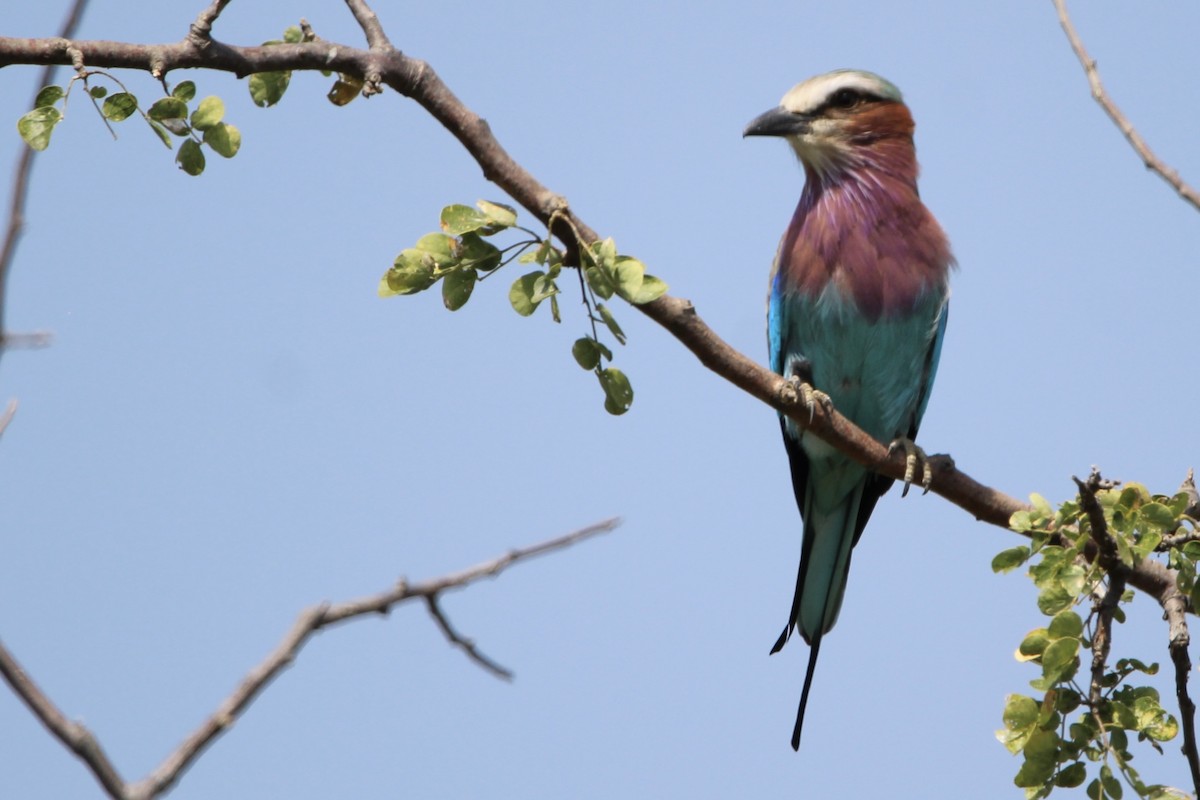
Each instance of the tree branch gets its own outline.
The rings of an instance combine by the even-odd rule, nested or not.
[[[117,798],[126,798],[126,785],[94,736],[86,726],[66,718],[0,642],[0,674],[21,700],[52,735],[84,762],[110,797]]]
[[[24,148],[18,160],[14,173],[7,226],[3,243],[0,247],[0,355],[7,346],[12,346],[17,336],[6,332],[4,320],[5,315],[7,278],[20,236],[24,227],[24,212],[29,180],[36,151],[31,148]],[[60,28],[59,38],[68,39],[75,33],[88,0],[75,0]],[[57,65],[48,63],[40,74],[34,95],[43,87],[50,83]],[[43,343],[48,342],[48,337],[41,339]]]
[[[113,800],[150,800],[164,794],[217,738],[224,734],[276,676],[292,664],[311,636],[324,628],[368,616],[389,614],[396,605],[421,597],[439,627],[451,642],[462,648],[472,660],[494,674],[510,679],[511,673],[478,653],[473,643],[456,633],[437,603],[442,594],[497,575],[518,562],[563,549],[594,536],[611,531],[620,523],[612,519],[512,552],[462,571],[414,584],[402,579],[390,590],[338,604],[322,603],[302,612],[275,650],[245,676],[240,684],[198,728],[146,777],[134,784],[124,782],[90,730],[80,724],[69,721],[32,680],[0,642],[0,676],[50,732],[83,761],[106,792]]]
[[[418,103],[460,141],[489,179],[542,222],[567,246],[568,257],[583,245],[600,239],[596,232],[575,215],[564,198],[548,189],[512,158],[495,137],[486,121],[465,106],[426,62],[405,55],[390,45],[379,44],[378,49],[364,50],[324,41],[243,48],[213,41],[203,49],[188,40],[166,45],[141,45],[102,41],[68,41],[61,39],[19,39],[0,37],[0,66],[19,63],[70,63],[73,52],[90,66],[125,68],[149,71],[157,77],[179,68],[206,68],[239,74],[284,70],[333,70],[367,80],[377,73],[384,84]],[[905,454],[893,454],[836,411],[819,407],[812,413],[802,406],[781,377],[731,347],[703,322],[690,301],[669,296],[635,307],[661,325],[687,347],[713,372],[780,412],[859,463],[899,481],[904,478]],[[1005,528],[1013,512],[1027,508],[1026,503],[978,482],[955,467],[952,457],[934,455],[927,466],[933,471],[933,491],[985,522]],[[1161,600],[1173,584],[1173,574],[1157,562],[1146,561],[1130,571],[1127,582]],[[372,17],[358,17],[365,31],[378,22]],[[352,10],[366,8],[365,0],[345,0]]]
[[[1090,86],[1093,97],[1122,133],[1148,169],[1154,172],[1174,188],[1181,198],[1200,211],[1200,194],[1188,184],[1181,179],[1177,171],[1169,166],[1156,156],[1138,132],[1108,95],[1099,77],[1096,62],[1089,54],[1073,25],[1066,7],[1066,0],[1053,0],[1060,23],[1075,54],[1082,66]]]

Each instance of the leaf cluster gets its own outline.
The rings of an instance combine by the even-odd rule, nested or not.
[[[472,295],[475,285],[514,261],[538,267],[514,279],[507,294],[511,307],[522,316],[531,316],[545,303],[555,323],[562,321],[559,299],[565,254],[550,238],[517,224],[517,212],[512,206],[481,200],[473,207],[458,204],[445,207],[440,215],[441,232],[427,234],[399,254],[378,285],[380,297],[417,294],[441,282],[443,304],[453,312],[463,307]],[[580,367],[595,374],[603,392],[605,410],[617,416],[631,408],[634,392],[626,373],[605,363],[613,360],[613,352],[600,337],[601,326],[622,346],[627,338],[606,301],[616,296],[634,304],[648,303],[666,293],[667,283],[646,272],[644,264],[635,258],[618,253],[612,238],[593,243],[581,251],[584,263],[578,268],[580,292],[592,331],[572,343],[572,356]],[[503,232],[522,232],[528,236],[502,248],[487,239]]]
[[[1157,689],[1132,682],[1137,675],[1156,675],[1158,664],[1121,656],[1110,666],[1106,659],[1112,640],[1112,624],[1126,621],[1122,604],[1132,601],[1133,591],[1123,591],[1124,581],[1107,573],[1094,556],[1097,535],[1107,537],[1117,557],[1114,570],[1129,568],[1165,549],[1171,564],[1179,568],[1181,590],[1196,592],[1196,557],[1200,555],[1200,542],[1173,545],[1178,532],[1197,524],[1185,514],[1190,499],[1184,491],[1172,497],[1153,495],[1139,483],[1096,491],[1095,499],[1104,516],[1105,531],[1096,532],[1079,496],[1054,509],[1042,496],[1032,495],[1030,508],[1013,514],[1010,527],[1030,536],[1031,544],[1005,550],[992,559],[993,571],[1006,573],[1028,563],[1028,573],[1038,591],[1037,607],[1051,621],[1027,634],[1014,654],[1018,660],[1040,666],[1041,675],[1029,683],[1041,697],[1013,694],[1006,697],[1002,729],[995,734],[1010,752],[1024,757],[1014,781],[1029,798],[1047,797],[1054,788],[1080,787],[1088,780],[1089,765],[1097,766],[1085,793],[1093,800],[1123,797],[1122,780],[1142,798],[1179,797],[1178,790],[1144,783],[1131,765],[1130,734],[1161,752],[1160,742],[1172,740],[1179,732],[1178,721],[1163,708]],[[1084,649],[1092,652],[1092,671],[1084,687],[1077,678]],[[1090,598],[1091,610],[1085,619],[1074,610]],[[1115,589],[1121,597],[1107,597]],[[1079,711],[1073,722],[1067,716]]]

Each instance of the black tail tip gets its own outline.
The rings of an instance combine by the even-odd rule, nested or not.
[[[791,629],[791,624],[787,625],[770,651],[769,655],[773,655],[781,650],[788,640]]]

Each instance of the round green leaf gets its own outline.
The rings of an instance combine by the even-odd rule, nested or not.
[[[584,337],[576,340],[572,347],[572,353],[579,366],[586,370],[593,370],[599,365],[601,356],[600,350],[595,341],[589,337]]]
[[[667,292],[668,288],[667,283],[652,275],[645,274],[639,290],[630,300],[637,305],[648,303],[660,297]]]
[[[222,100],[215,96],[208,96],[201,101],[191,115],[191,125],[198,130],[204,131],[220,123],[224,114],[224,105]]]
[[[478,277],[475,269],[467,267],[453,271],[445,276],[442,283],[443,302],[446,308],[451,311],[459,310],[469,300]]]
[[[619,369],[609,367],[599,371],[597,375],[606,396],[605,405],[605,410],[614,415],[621,415],[628,411],[633,401],[633,392],[629,380]]]
[[[1081,642],[1073,637],[1053,640],[1044,650],[1042,656],[1043,673],[1045,680],[1057,682],[1073,675],[1077,665],[1077,657]]]
[[[1055,778],[1055,785],[1064,788],[1072,788],[1080,786],[1086,778],[1086,766],[1081,762],[1075,762],[1066,768],[1060,771]]]
[[[186,103],[190,101],[195,97],[196,89],[194,82],[189,80],[185,80],[176,85],[171,92],[172,96],[176,97]]]
[[[252,101],[259,107],[267,107],[277,104],[282,98],[288,87],[291,75],[290,71],[256,73],[250,76],[248,86]]]
[[[488,224],[487,218],[480,212],[470,206],[455,204],[444,208],[441,214],[440,223],[443,230],[448,234],[456,236],[462,234],[479,230]]]
[[[1037,660],[1042,654],[1050,641],[1047,628],[1038,628],[1028,633],[1021,643],[1015,655],[1018,661]]]
[[[496,203],[485,200],[479,200],[476,204],[491,225],[501,228],[506,228],[514,226],[517,220],[517,214],[515,209],[508,205]]]
[[[517,278],[511,286],[509,294],[510,303],[516,312],[523,316],[529,316],[535,311],[540,300],[535,301],[535,283],[541,278],[545,278],[545,272],[535,271]]]
[[[1024,564],[1029,557],[1030,553],[1030,549],[1026,546],[1019,546],[1001,552],[994,557],[991,563],[991,567],[995,573],[1006,573]]]
[[[62,114],[57,108],[50,106],[35,109],[22,116],[18,121],[17,125],[18,131],[23,140],[35,151],[45,150],[48,146],[54,126],[62,119]]]
[[[240,150],[241,138],[240,131],[233,125],[221,122],[203,131],[203,140],[218,154],[226,158],[231,158]]]
[[[644,265],[637,259],[625,256],[621,256],[616,259],[614,272],[616,279],[618,291],[622,297],[631,302],[641,289],[645,271]]]
[[[90,87],[88,91],[91,96],[96,99],[103,99],[108,93],[108,89],[103,86]]]
[[[341,107],[346,105],[355,99],[362,90],[363,80],[357,76],[340,74],[338,79],[333,85],[327,94],[327,99],[336,106]]]
[[[422,291],[430,287],[435,281],[433,274],[433,259],[416,249],[406,249],[397,256],[393,266],[384,276],[389,288],[393,294],[408,295]]]
[[[172,119],[187,119],[187,104],[176,97],[164,97],[156,101],[147,111],[149,118],[154,120],[161,121]]]
[[[58,102],[65,96],[65,92],[62,87],[55,85],[50,85],[41,89],[35,97],[34,106],[36,108],[55,105]]]
[[[189,138],[182,142],[176,156],[176,161],[182,170],[191,176],[198,176],[203,172],[205,165],[205,157],[201,148],[197,142]]]
[[[1048,628],[1049,638],[1056,639],[1068,637],[1077,638],[1082,635],[1083,627],[1083,620],[1073,610],[1066,610],[1057,614],[1051,622]]]
[[[478,233],[469,232],[461,235],[458,251],[458,258],[462,261],[477,269],[484,271],[490,271],[500,266],[502,259],[501,251],[494,245],[480,237]]]
[[[137,111],[137,100],[135,96],[126,92],[120,92],[106,98],[101,107],[102,116],[111,121],[122,121]]]
[[[456,242],[454,238],[440,233],[430,233],[420,238],[416,244],[416,249],[429,254],[434,258],[440,268],[450,266],[459,260],[455,254]]]

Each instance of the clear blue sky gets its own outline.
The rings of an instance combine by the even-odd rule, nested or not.
[[[447,645],[420,606],[324,633],[181,782],[173,798],[482,797],[1015,797],[1016,762],[994,739],[1005,697],[1036,675],[1011,657],[1025,631],[1042,624],[1027,579],[990,573],[991,555],[1018,542],[934,496],[884,497],[857,552],[843,615],[824,646],[800,754],[787,746],[807,653],[799,642],[767,658],[790,604],[801,532],[774,413],[708,373],[675,341],[631,309],[620,313],[630,343],[617,354],[638,395],[626,418],[605,415],[594,379],[574,366],[568,348],[585,327],[570,299],[561,326],[508,309],[506,276],[482,285],[464,311],[447,313],[436,295],[378,300],[375,283],[399,250],[434,228],[442,204],[503,198],[454,140],[416,105],[391,93],[338,110],[324,100],[328,79],[301,74],[278,109],[256,109],[233,77],[190,73],[201,94],[219,93],[244,137],[241,155],[188,179],[140,122],[127,121],[115,143],[80,96],[35,169],[26,232],[10,284],[9,328],[54,330],[52,349],[6,353],[0,366],[0,400],[18,396],[21,412],[0,443],[0,636],[68,715],[92,726],[127,779],[144,776],[271,650],[304,606],[384,590],[400,575],[429,578],[616,514],[626,519],[620,531],[446,598],[453,623],[518,676],[512,685],[496,681]],[[1200,217],[1143,167],[1094,102],[1049,4],[887,3],[653,3],[457,5],[378,1],[375,7],[397,47],[429,61],[465,102],[486,117],[508,150],[621,249],[641,258],[733,345],[761,360],[767,268],[803,180],[782,142],[740,139],[741,128],[802,78],[840,66],[873,69],[899,84],[916,116],[923,196],[948,231],[959,260],[946,347],[920,442],[997,489],[1062,500],[1091,465],[1169,493],[1200,459],[1195,338]],[[1113,95],[1163,157],[1198,182],[1195,5],[1076,4],[1077,22]],[[95,782],[7,692],[0,692],[0,797],[97,797]],[[341,2],[232,4],[215,29],[221,40],[257,44],[306,16],[324,38],[359,45],[361,37]],[[94,3],[80,37],[157,42],[181,39],[203,2]],[[1138,599],[1117,636],[1118,653],[1166,662],[1166,630],[1153,603]],[[21,146],[13,126],[33,91],[35,68],[0,70],[1,164],[14,164]],[[58,28],[63,3],[20,3],[5,11],[0,34],[48,37]],[[1143,777],[1184,786],[1183,764],[1175,746],[1137,758]],[[149,76],[121,75],[136,94],[155,96]]]

